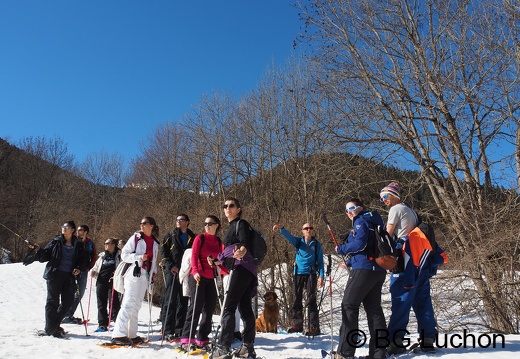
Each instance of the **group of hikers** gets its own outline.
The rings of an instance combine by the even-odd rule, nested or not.
[[[159,241],[159,228],[153,217],[143,217],[139,224],[140,228],[125,243],[114,238],[106,239],[104,251],[97,255],[95,247],[88,237],[88,226],[82,225],[77,228],[72,220],[61,225],[61,233],[44,248],[32,244],[33,251],[24,260],[25,266],[35,261],[48,262],[43,276],[47,281],[47,300],[45,308],[45,335],[60,337],[66,335],[60,323],[78,323],[82,320],[72,317],[85,290],[89,269],[92,277],[96,277],[96,291],[98,307],[98,331],[107,331],[111,321],[115,320],[110,338],[113,345],[137,345],[145,340],[138,335],[138,315],[145,293],[151,293],[159,267],[163,269],[165,286],[160,316],[162,339],[179,342],[178,352],[189,352],[195,349],[210,353],[212,359],[255,358],[255,316],[252,305],[258,287],[257,266],[251,251],[251,226],[242,217],[242,208],[238,198],[226,197],[222,209],[229,225],[222,238],[219,216],[209,215],[204,220],[204,232],[197,235],[189,228],[190,222],[188,214],[177,214],[175,228]],[[399,183],[393,182],[381,190],[380,199],[389,209],[386,225],[378,212],[367,210],[360,199],[352,198],[346,204],[346,215],[352,222],[352,228],[345,243],[336,246],[335,251],[343,257],[342,266],[350,270],[341,305],[341,324],[337,351],[329,353],[332,358],[354,358],[358,342],[351,335],[359,329],[358,317],[361,302],[366,313],[370,335],[369,358],[378,359],[405,351],[408,319],[412,307],[417,319],[420,347],[423,351],[434,351],[434,342],[437,336],[436,323],[430,293],[430,278],[445,258],[440,248],[417,268],[415,254],[407,245],[408,235],[419,223],[419,218],[413,209],[401,202]],[[294,300],[291,312],[292,325],[287,332],[301,332],[308,336],[320,335],[319,314],[316,297],[317,288],[326,285],[322,245],[316,238],[312,224],[306,222],[302,227],[302,236],[293,236],[282,224],[274,223],[273,230],[280,233],[295,248],[294,275]],[[401,254],[399,263],[390,276],[391,315],[387,326],[381,303],[381,293],[387,271],[376,263],[374,250],[378,226],[385,226],[386,230],[399,244]],[[221,311],[221,322],[212,344],[209,338],[212,327],[212,317],[219,300]],[[224,297],[221,302],[216,278],[223,278]],[[230,348],[236,338],[243,342],[237,349]],[[306,293],[305,308],[302,302],[304,289]],[[304,307],[307,311],[307,320],[304,324]],[[123,283],[116,283],[120,277]]]

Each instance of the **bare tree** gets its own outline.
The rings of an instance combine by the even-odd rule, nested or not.
[[[112,187],[120,187],[124,185],[125,173],[125,159],[121,154],[113,153],[115,154],[110,154],[103,150],[96,153],[90,153],[79,167],[78,172],[80,174],[86,179],[95,184],[97,184]]]
[[[508,165],[518,149],[506,144],[514,144],[518,126],[519,83],[518,60],[511,55],[518,53],[518,41],[501,1],[456,1],[444,0],[420,1],[324,0],[311,2],[301,1],[302,15],[308,27],[304,39],[318,46],[315,60],[325,68],[327,76],[320,76],[323,88],[335,106],[336,116],[330,128],[346,146],[368,146],[370,152],[393,161],[399,167],[420,168],[423,180],[427,183],[440,214],[452,233],[452,245],[473,260],[466,268],[476,285],[489,321],[488,327],[496,331],[517,332],[520,319],[518,315],[519,289],[513,273],[498,258],[512,258],[511,245],[517,239],[504,231],[496,230],[513,219],[517,206],[514,193],[496,190],[493,186],[517,186],[508,181],[511,175],[517,176]],[[488,239],[500,239],[500,245],[487,246]]]
[[[74,161],[74,156],[68,153],[68,144],[64,140],[64,139],[58,136],[53,138],[47,138],[44,136],[29,136],[21,139],[18,144],[18,147],[29,153],[63,169],[71,172],[75,170]]]

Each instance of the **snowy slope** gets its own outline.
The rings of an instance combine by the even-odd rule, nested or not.
[[[62,325],[68,333],[68,339],[59,339],[51,337],[36,337],[35,331],[44,327],[44,311],[46,292],[46,284],[42,277],[44,264],[36,263],[24,267],[21,263],[0,265],[0,305],[1,311],[0,340],[0,358],[25,358],[54,359],[63,357],[72,358],[119,358],[123,356],[127,359],[138,358],[173,358],[181,356],[172,350],[173,345],[168,343],[161,346],[160,340],[153,340],[148,347],[135,348],[109,349],[101,348],[97,344],[110,339],[109,333],[94,333],[97,323],[95,289],[93,287],[89,312],[91,320],[86,337],[84,326],[69,324]],[[270,358],[321,358],[320,349],[330,350],[330,301],[330,297],[325,297],[322,306],[322,331],[326,334],[311,340],[297,334],[257,334],[256,350],[259,357]],[[413,355],[407,356],[419,359],[424,358],[453,358],[462,359],[487,358],[510,359],[520,357],[520,335],[506,335],[505,348],[440,348],[435,355]],[[337,344],[340,317],[341,284],[337,284],[340,288],[335,288],[333,299],[334,333],[334,348]],[[147,337],[149,318],[149,306],[144,301],[139,317],[140,323],[139,332],[143,337]],[[82,303],[86,314],[88,310],[88,287]],[[154,325],[152,335],[154,339],[159,338],[160,325]],[[366,345],[356,351],[359,356],[368,354],[368,349]],[[159,317],[159,308],[152,307],[152,321]],[[82,316],[79,307],[75,316]],[[363,318],[361,324],[366,325]],[[346,274],[337,277],[347,277]]]

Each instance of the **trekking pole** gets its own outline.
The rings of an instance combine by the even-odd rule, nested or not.
[[[90,305],[91,301],[92,287],[93,277],[91,276],[90,284],[89,295],[88,301],[87,316],[87,321],[88,323],[90,319],[89,314],[90,316]]]
[[[169,301],[168,302],[166,313],[163,317],[162,320],[162,326],[161,343],[161,347],[163,344],[164,339],[165,333],[164,335],[165,330],[166,320],[168,317],[171,303],[171,299],[173,294],[173,290],[175,283],[175,279],[176,273],[173,273],[172,277],[172,281],[171,288],[169,293],[169,297],[167,297]]]
[[[82,315],[82,319],[84,323],[86,336],[89,336],[87,327],[88,323],[85,319],[83,307],[80,299],[79,303]],[[79,285],[77,280],[77,276],[74,276],[74,280],[76,285],[76,292],[78,296],[80,296],[80,292]]]
[[[197,296],[200,282],[198,281],[196,281],[196,288],[193,303],[192,317],[191,318],[190,329],[188,341],[188,348],[192,347],[191,346],[192,331],[193,329],[194,316],[196,305]],[[189,355],[189,350],[187,350],[186,354]]]
[[[228,284],[227,288],[225,288],[225,290],[223,302],[221,308],[220,319],[214,336],[213,339],[211,347],[211,353],[209,357],[209,359],[213,359],[213,354],[216,347],[216,344],[219,332],[222,325],[222,320],[224,309],[225,304],[226,304],[228,292],[229,292],[229,288],[233,272],[233,270],[230,270]]]
[[[149,323],[148,327],[147,340],[149,340],[151,335],[152,327],[152,309],[153,289],[153,280],[151,280],[150,285],[150,289],[148,292],[148,296],[149,316]]]
[[[326,213],[324,212],[322,212],[321,216],[327,227],[335,245],[335,247],[339,247],[339,245],[330,226],[330,224],[328,220],[327,221]],[[347,260],[347,256],[340,255],[345,263],[348,269]]]
[[[220,299],[220,294],[218,286],[217,278],[218,274],[217,272],[217,268],[214,264],[213,267],[213,269],[214,281],[217,294],[217,297],[219,301],[220,306],[222,309],[222,303],[223,305],[221,298]]]
[[[163,275],[163,279],[164,285],[166,288],[166,283],[165,272],[165,268],[162,264],[161,266],[162,271]]]
[[[8,227],[2,223],[0,223],[0,225],[6,229],[17,237],[24,241],[25,242],[29,245],[33,245],[34,244],[28,241],[28,240],[24,238],[20,235],[12,230]]]
[[[317,306],[318,310],[318,314],[321,310],[322,304],[325,294],[326,289],[324,287],[321,291],[320,299]]]
[[[332,287],[331,266],[331,254],[327,255],[328,262],[326,272],[326,276],[330,277],[329,278],[329,286],[330,306],[330,315],[331,335],[331,347],[330,354],[332,358],[333,348],[333,313],[332,292]]]
[[[114,287],[112,282],[111,296],[109,308],[109,315],[107,328],[107,332],[110,332],[110,328],[112,317],[113,312],[113,308],[114,292],[115,292]]]

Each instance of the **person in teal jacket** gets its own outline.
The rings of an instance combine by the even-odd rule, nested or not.
[[[302,227],[302,231],[303,237],[294,236],[280,224],[274,224],[273,230],[278,231],[288,240],[291,245],[295,247],[296,253],[294,265],[294,288],[295,298],[292,309],[292,326],[287,332],[303,332],[303,309],[302,302],[303,290],[305,287],[307,295],[306,306],[308,310],[308,328],[304,334],[313,336],[321,334],[320,329],[316,293],[317,285],[321,288],[324,286],[324,266],[323,253],[321,244],[314,236],[314,227],[309,223],[305,223]]]

